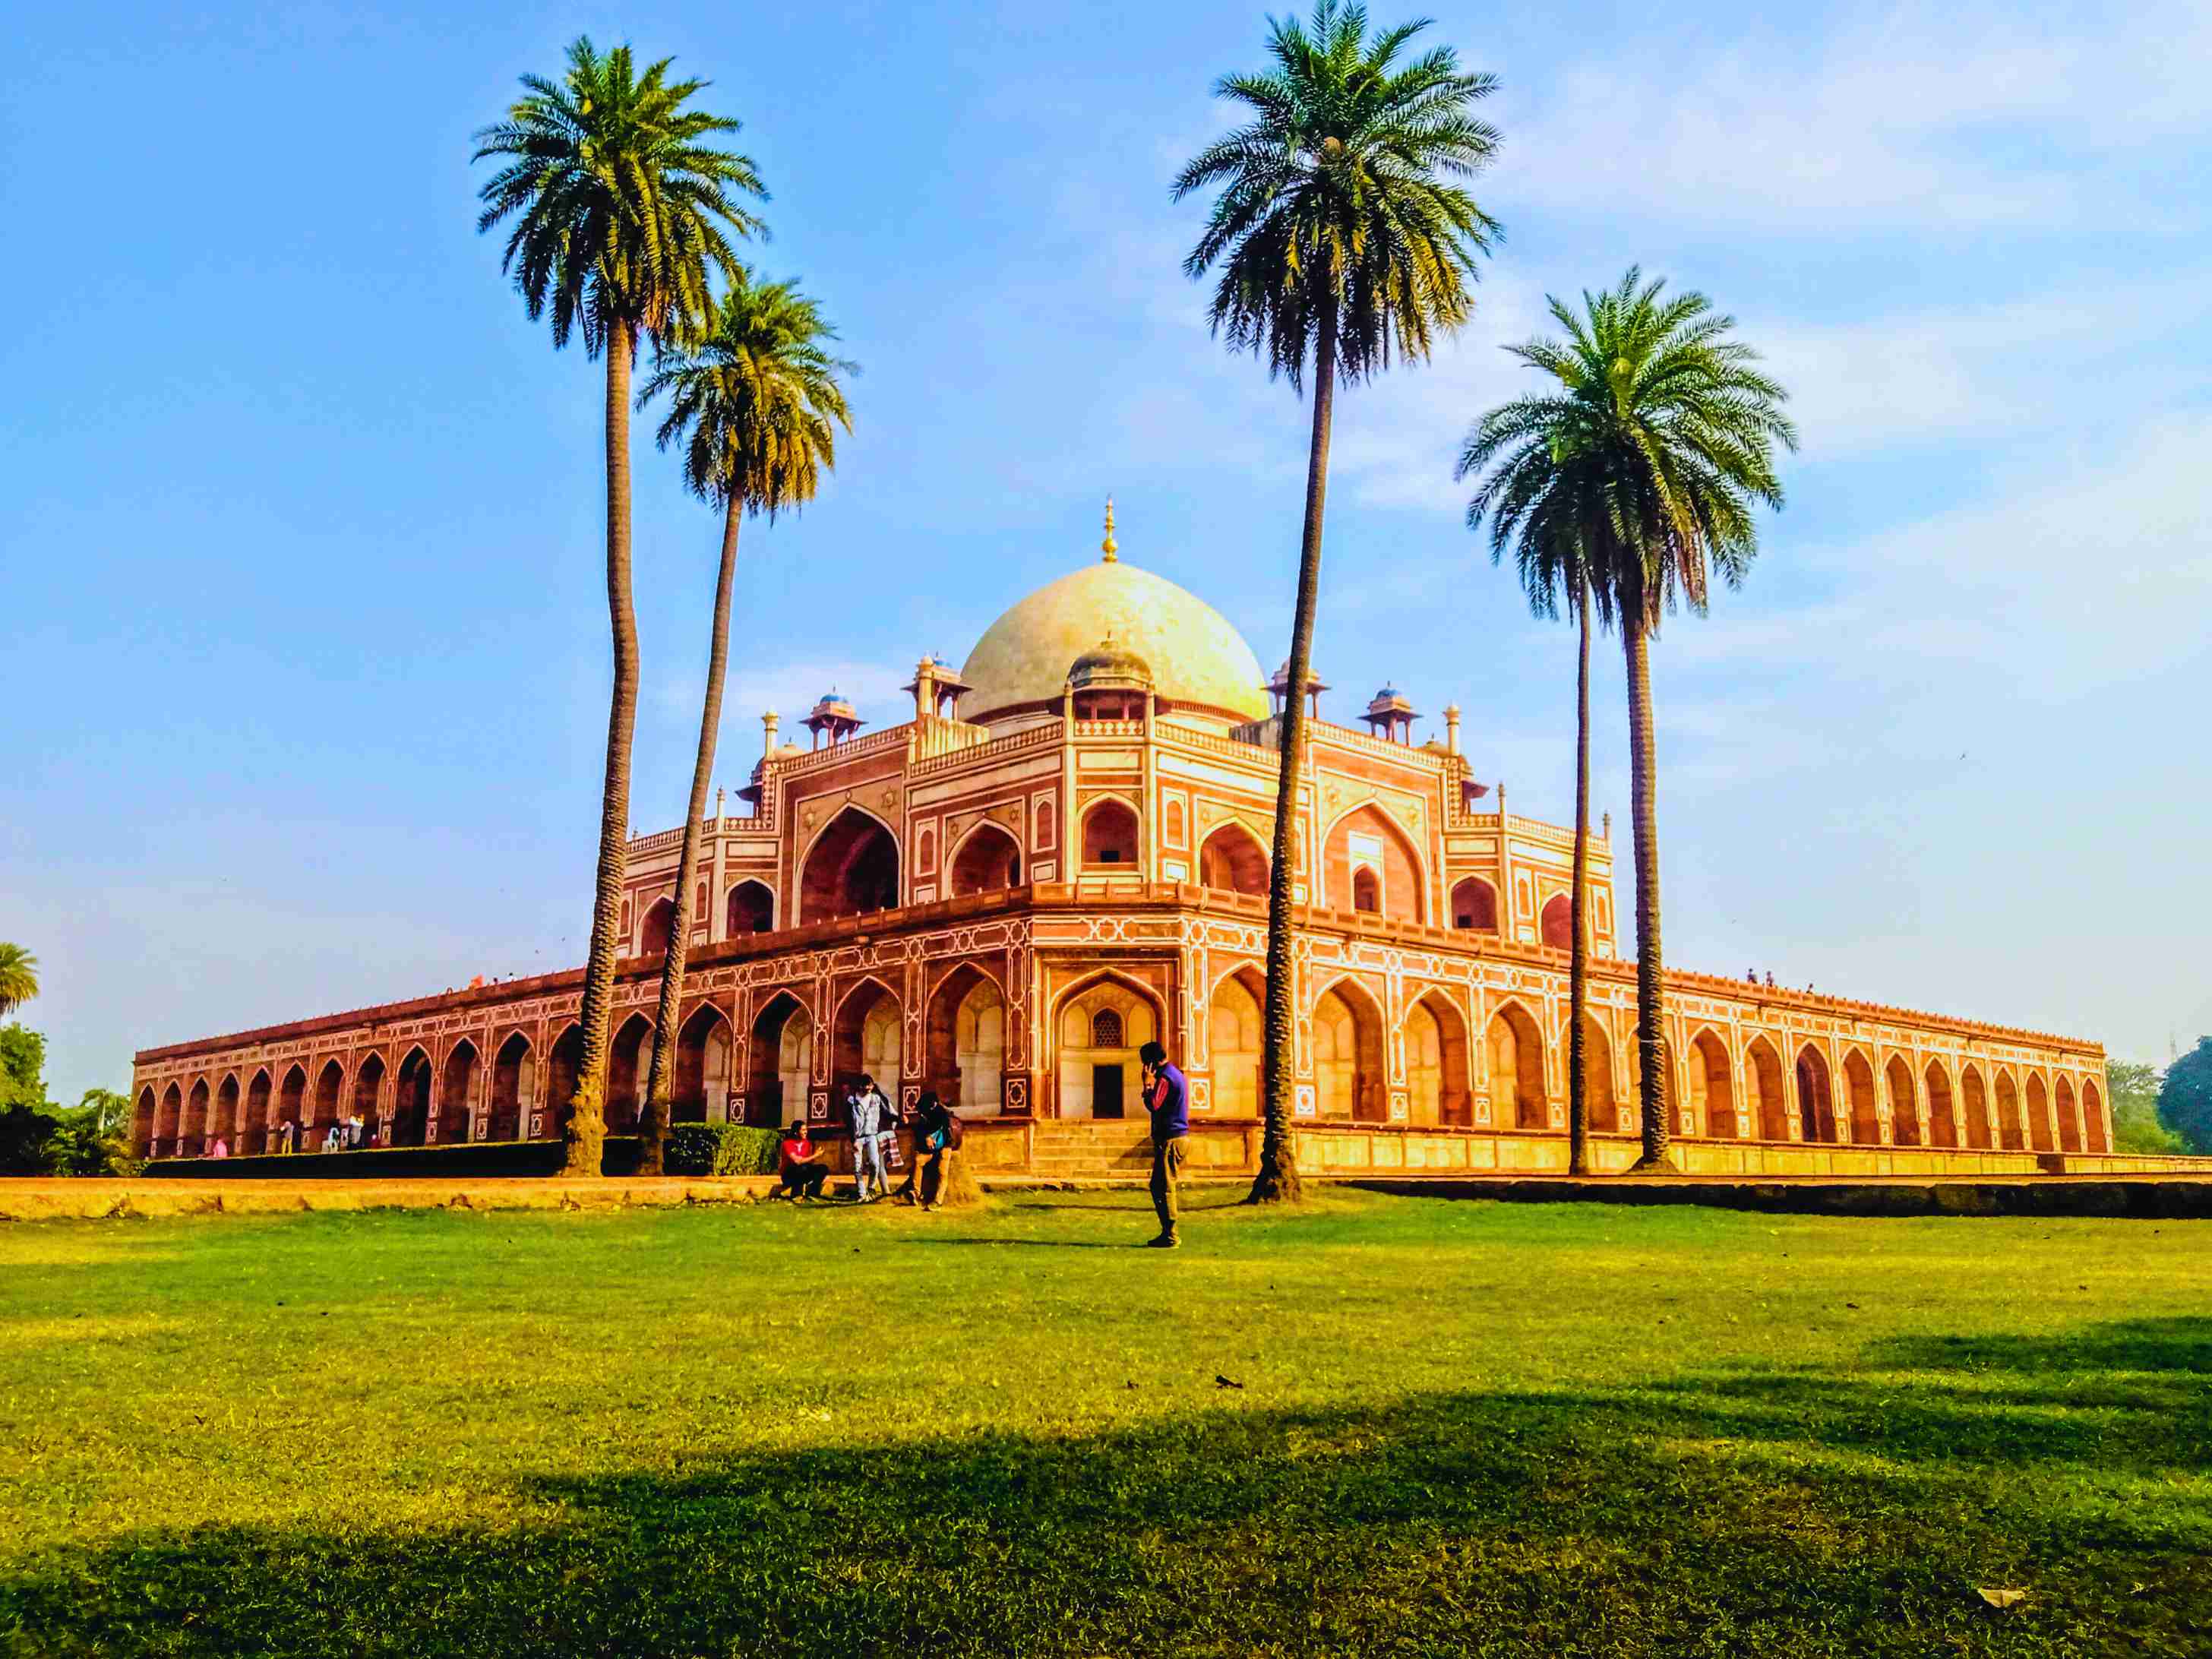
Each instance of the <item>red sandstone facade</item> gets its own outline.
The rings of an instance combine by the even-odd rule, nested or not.
[[[1186,1066],[1194,1117],[1225,1145],[1256,1113],[1266,882],[1279,751],[1250,653],[1200,601],[1109,556],[1007,612],[957,676],[925,659],[915,675],[912,721],[872,735],[832,696],[807,718],[815,747],[778,746],[774,716],[740,815],[710,818],[695,890],[672,892],[680,830],[632,840],[609,1101],[610,1130],[634,1127],[665,942],[680,924],[693,939],[674,1091],[678,1120],[827,1120],[835,1090],[865,1071],[910,1100],[932,1087],[980,1123],[1028,1126],[1018,1139],[987,1133],[1002,1166],[1034,1160],[1039,1125],[1136,1120],[1135,1049],[1157,1034]],[[1297,1112],[1332,1167],[1537,1170],[1565,1167],[1569,831],[1480,803],[1450,709],[1444,742],[1413,745],[1410,705],[1388,687],[1369,707],[1370,732],[1311,721],[1297,814]],[[1676,1129],[1691,1167],[1743,1172],[2033,1167],[2034,1153],[2105,1154],[2110,1146],[2102,1048],[2083,1041],[1679,972],[1669,975],[1667,1020]],[[134,1147],[142,1155],[195,1157],[220,1137],[234,1155],[264,1151],[286,1121],[308,1142],[357,1113],[380,1146],[552,1136],[575,1079],[580,975],[570,971],[147,1049],[136,1056]],[[1632,967],[1617,957],[1610,839],[1592,848],[1589,1103],[1604,1166],[1629,1161],[1636,1124]]]

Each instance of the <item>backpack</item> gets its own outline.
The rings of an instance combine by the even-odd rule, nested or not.
[[[945,1146],[948,1150],[957,1150],[962,1146],[964,1136],[963,1122],[959,1115],[948,1109],[945,1111],[943,1130]]]

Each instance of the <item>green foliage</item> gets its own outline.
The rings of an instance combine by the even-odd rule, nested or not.
[[[826,346],[838,337],[821,317],[817,305],[787,283],[758,283],[739,265],[702,331],[663,353],[638,398],[641,406],[665,392],[672,404],[656,437],[663,450],[682,440],[685,484],[702,498],[722,505],[734,498],[748,511],[774,517],[813,499],[821,471],[834,470],[836,428],[851,430],[849,410],[837,376],[857,374],[857,365],[830,356]]]
[[[2116,1152],[2145,1153],[2179,1153],[2187,1150],[2179,1135],[2159,1121],[2158,1098],[2161,1079],[2160,1069],[2148,1064],[2109,1060],[2106,1065],[2107,1101],[2111,1115],[2113,1147]]]
[[[1710,568],[1736,586],[1757,553],[1753,506],[1783,504],[1773,446],[1796,447],[1795,428],[1780,410],[1787,392],[1757,368],[1758,352],[1728,336],[1735,323],[1698,292],[1665,299],[1662,282],[1631,269],[1614,289],[1583,295],[1580,313],[1553,295],[1548,307],[1568,337],[1508,346],[1508,353],[1557,380],[1559,391],[1519,398],[1485,415],[1467,437],[1455,476],[1485,475],[1467,511],[1470,529],[1489,518],[1493,557],[1512,544],[1531,600],[1542,611],[1586,571],[1596,615],[1605,621],[1621,612],[1650,627],[1681,597],[1699,614],[1706,609]]]
[[[0,941],[0,1015],[8,1014],[38,995],[40,988],[36,959],[24,946]]]
[[[0,1109],[21,1108],[34,1111],[46,1111],[51,1109],[43,1079],[45,1042],[42,1034],[13,1024],[0,1028]]]
[[[690,1176],[774,1175],[778,1170],[778,1130],[734,1124],[684,1123],[671,1127],[663,1165],[669,1175]]]
[[[2201,1037],[2194,1048],[2172,1062],[2166,1070],[2158,1097],[2158,1121],[2179,1137],[2188,1152],[2212,1155],[2212,1036]]]
[[[72,1114],[82,1116],[94,1133],[103,1137],[128,1136],[133,1104],[128,1096],[110,1090],[94,1088],[85,1091]]]
[[[1470,177],[1495,158],[1500,136],[1470,111],[1496,88],[1493,76],[1460,73],[1453,50],[1437,46],[1402,64],[1398,60],[1426,19],[1367,34],[1364,7],[1318,0],[1310,21],[1270,20],[1270,70],[1221,77],[1215,94],[1246,106],[1255,118],[1206,146],[1176,176],[1174,199],[1218,185],[1206,229],[1183,264],[1192,279],[1220,267],[1210,313],[1213,330],[1299,386],[1310,358],[1332,332],[1336,365],[1353,382],[1389,367],[1394,355],[1425,360],[1438,333],[1454,331],[1471,315],[1478,256],[1487,252],[1498,227],[1452,179]]]
[[[708,314],[710,267],[732,276],[738,267],[723,225],[744,236],[761,232],[763,223],[732,196],[767,197],[750,159],[701,142],[739,130],[741,123],[684,107],[708,83],[695,80],[668,82],[665,58],[638,75],[629,46],[600,56],[581,36],[569,48],[568,73],[558,84],[532,75],[521,77],[528,94],[512,106],[507,120],[479,131],[473,161],[498,161],[500,168],[480,189],[479,232],[514,218],[502,259],[534,321],[550,310],[556,347],[580,325],[587,353],[596,357],[617,326],[659,337]]]
[[[2211,1621],[2211,1263],[2205,1223],[1784,1217],[1669,1206],[1505,1206],[1324,1191],[1301,1210],[1244,1208],[1217,1188],[1194,1194],[1179,1253],[1143,1252],[1150,1206],[1140,1193],[1028,1194],[994,1210],[926,1215],[892,1206],[301,1214],[0,1226],[0,1400],[1,1536],[0,1650],[45,1655],[1340,1655],[1786,1656],[1788,1659],[2041,1659],[2202,1655]],[[1993,1615],[1975,1586],[2027,1586],[2021,1607]],[[1640,1274],[1658,1288],[1641,1311],[1622,1287]],[[295,1386],[324,1380],[343,1399],[301,1401]]]
[[[0,1110],[0,1176],[36,1176],[53,1173],[54,1139],[62,1127],[52,1115],[19,1103]]]

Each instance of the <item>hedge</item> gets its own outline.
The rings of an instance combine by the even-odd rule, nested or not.
[[[735,1124],[682,1123],[671,1127],[664,1152],[664,1169],[671,1176],[705,1176],[775,1175],[778,1171],[779,1130]]]

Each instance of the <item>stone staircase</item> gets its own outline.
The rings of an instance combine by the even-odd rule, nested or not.
[[[1148,1122],[1139,1120],[1040,1120],[1030,1127],[1031,1138],[1027,1174],[1040,1179],[1058,1181],[1146,1180],[1150,1176],[1152,1152]],[[1240,1168],[1249,1169],[1245,1136],[1233,1133],[1193,1133],[1186,1156],[1185,1176],[1226,1175]]]

